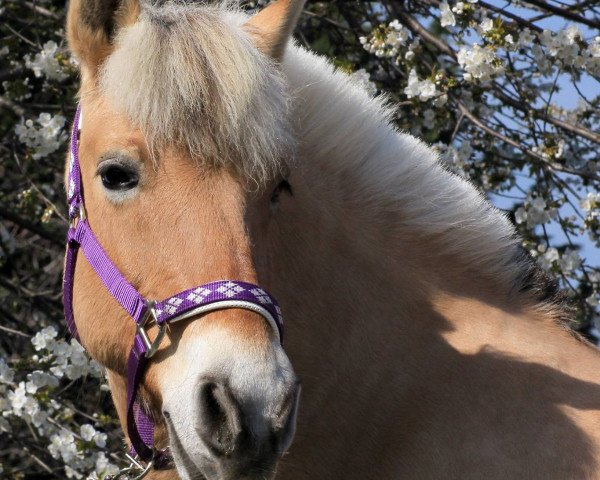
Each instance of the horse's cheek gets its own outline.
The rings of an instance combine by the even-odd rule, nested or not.
[[[73,296],[73,308],[75,321],[82,345],[95,360],[105,367],[121,374],[125,374],[129,347],[134,335],[135,328],[123,310],[110,295],[81,252],[79,252],[76,266]]]

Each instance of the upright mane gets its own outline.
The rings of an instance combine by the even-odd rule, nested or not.
[[[567,320],[571,314],[564,294],[558,289],[558,283],[542,270],[521,246],[517,233],[506,214],[495,208],[473,184],[451,172],[443,165],[436,152],[414,136],[398,131],[392,122],[394,111],[384,96],[372,97],[348,75],[334,68],[326,59],[296,46],[287,53],[284,70],[298,104],[299,132],[302,162],[316,162],[310,168],[332,170],[345,180],[342,184],[348,197],[355,197],[364,209],[361,213],[365,224],[370,224],[377,230],[391,230],[399,236],[416,235],[431,236],[441,248],[440,252],[461,258],[465,270],[491,278],[507,288],[507,295],[519,295],[533,306],[542,309],[558,320]]]
[[[243,26],[246,16],[225,6],[168,4],[158,8],[146,6],[137,24],[123,30],[116,41],[116,48],[102,70],[101,87],[104,94],[141,128],[153,149],[168,146],[184,147],[196,160],[218,166],[233,167],[250,180],[260,184],[281,169],[295,153],[294,137],[298,140],[297,166],[334,174],[341,208],[353,208],[353,214],[369,226],[361,233],[388,231],[393,236],[419,234],[435,239],[443,252],[461,259],[467,271],[478,272],[506,286],[508,292],[526,292],[534,303],[549,307],[557,303],[556,286],[521,251],[515,230],[506,216],[490,204],[481,192],[464,179],[449,172],[432,149],[412,136],[398,131],[392,124],[393,110],[382,96],[372,98],[346,74],[336,70],[327,60],[290,43],[280,69],[253,46]]]

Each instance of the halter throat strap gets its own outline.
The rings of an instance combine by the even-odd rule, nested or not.
[[[145,298],[127,280],[111,260],[95,236],[89,223],[85,208],[78,147],[81,124],[81,108],[77,107],[71,139],[67,191],[70,224],[67,236],[67,246],[63,284],[63,299],[66,321],[72,336],[80,342],[73,311],[73,290],[77,257],[80,250],[112,296],[127,313],[137,326],[127,364],[127,431],[131,444],[132,454],[160,469],[172,465],[172,459],[168,449],[158,451],[154,446],[154,422],[149,412],[142,408],[138,394],[145,370],[150,359],[158,349],[168,324],[198,316],[212,311],[233,308],[250,310],[261,315],[269,324],[281,343],[283,342],[283,319],[277,300],[259,286],[242,281],[222,280],[195,287],[178,293],[162,301],[155,301]],[[147,327],[153,324],[158,327],[158,333],[153,341],[148,336]]]

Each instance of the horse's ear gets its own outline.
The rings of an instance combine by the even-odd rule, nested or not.
[[[249,32],[258,48],[264,53],[272,57],[278,61],[282,59],[285,49],[300,16],[306,0],[279,0],[271,4],[255,15],[243,26]]]
[[[120,29],[136,22],[140,13],[140,0],[70,0],[67,18],[67,36],[70,49],[89,72],[94,75],[112,50],[112,46],[115,35]]]

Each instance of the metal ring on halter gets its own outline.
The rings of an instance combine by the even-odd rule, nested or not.
[[[81,201],[77,207],[77,213],[71,219],[69,225],[70,228],[73,229],[77,226],[77,221],[83,221],[87,219],[87,213],[84,205]]]
[[[150,358],[155,354],[163,339],[166,332],[166,324],[159,324],[157,314],[155,307],[156,302],[153,300],[146,300],[146,313],[141,321],[137,326],[137,334],[139,335],[147,349],[145,356],[146,358]],[[146,331],[145,327],[149,321],[153,321],[158,327],[158,333],[154,341],[151,341]]]

